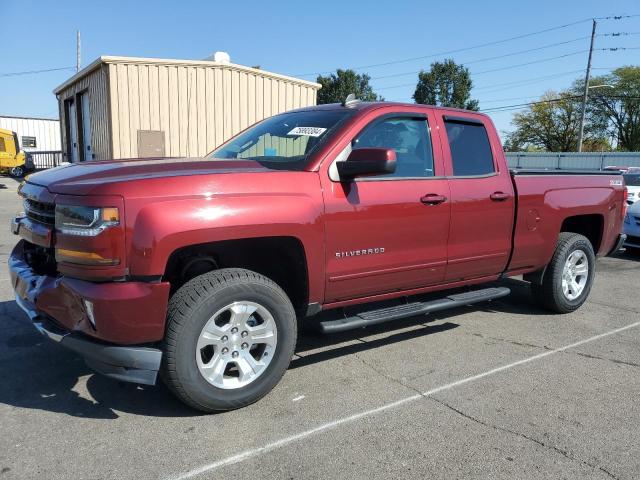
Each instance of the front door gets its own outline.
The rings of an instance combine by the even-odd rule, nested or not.
[[[443,166],[439,148],[433,148],[429,126],[434,125],[431,110],[421,109],[421,113],[401,112],[374,117],[355,136],[335,160],[345,160],[352,148],[381,147],[395,150],[397,158],[396,173],[344,182],[322,175],[325,206],[326,263],[325,303],[420,287],[441,282],[445,273],[450,210],[448,181],[443,177]],[[334,176],[336,170],[332,167],[329,174]]]

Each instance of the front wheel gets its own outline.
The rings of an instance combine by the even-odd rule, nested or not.
[[[21,166],[17,166],[11,169],[11,175],[16,178],[22,178],[24,175],[24,168]]]
[[[551,261],[548,265],[540,285],[532,284],[532,291],[536,300],[541,306],[558,313],[569,313],[580,307],[586,300],[590,292],[595,274],[595,262],[596,258],[590,241],[582,235],[568,232],[562,232],[559,237],[556,249]]]
[[[251,271],[239,269],[223,269],[201,275],[186,283],[172,296],[169,306],[162,377],[171,390],[186,404],[201,411],[209,412],[239,408],[259,400],[275,386],[288,368],[296,343],[296,316],[292,304],[282,289],[270,279]]]

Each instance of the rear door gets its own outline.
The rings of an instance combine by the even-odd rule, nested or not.
[[[497,135],[489,120],[481,115],[464,113],[459,116],[443,114],[439,110],[438,121],[451,197],[451,217],[448,248],[448,260],[445,281],[454,281],[498,274],[506,268],[510,253],[515,204],[513,185]]]
[[[340,154],[331,161],[345,160],[351,150],[366,147],[380,147],[396,150],[397,170],[391,175],[359,178],[346,183],[331,177],[331,167],[328,174],[321,175],[325,204],[326,276],[325,303],[405,290],[440,283],[444,278],[450,210],[448,182],[445,178],[440,148],[438,140],[432,144],[430,130],[435,125],[432,110],[422,108],[418,111],[398,111],[366,116],[337,150]]]

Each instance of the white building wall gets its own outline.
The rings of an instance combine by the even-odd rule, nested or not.
[[[60,124],[59,120],[55,119],[27,118],[6,116],[0,116],[0,128],[11,130],[17,132],[18,140],[22,149],[22,136],[36,137],[36,148],[23,148],[27,152],[31,151],[35,152],[42,151],[61,151],[61,143]]]

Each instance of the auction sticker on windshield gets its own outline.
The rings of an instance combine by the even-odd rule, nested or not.
[[[287,135],[304,136],[318,137],[323,134],[326,130],[326,128],[318,127],[301,127],[299,126],[289,131]]]

